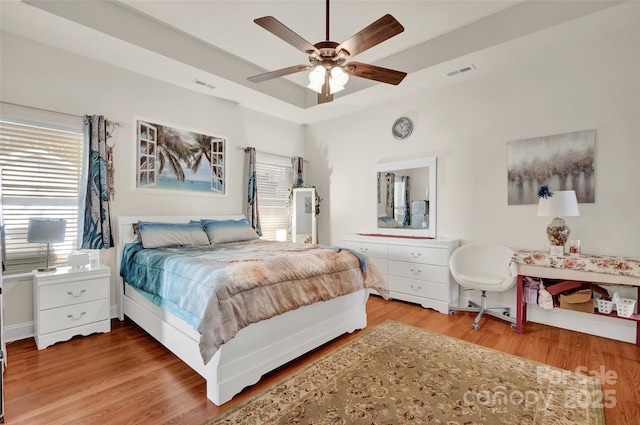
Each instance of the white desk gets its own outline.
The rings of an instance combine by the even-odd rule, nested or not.
[[[537,277],[551,279],[559,279],[583,281],[611,285],[635,286],[640,296],[640,260],[622,257],[602,256],[584,254],[576,256],[554,256],[542,251],[527,251],[523,250],[518,252],[512,257],[511,267],[512,273],[518,276],[517,288],[516,319],[516,333],[521,334],[527,319],[527,304],[523,302],[523,276]],[[640,314],[634,314],[628,318],[620,317],[613,314],[605,315],[603,316],[617,317],[624,320],[631,320],[636,322],[636,345],[640,346]]]

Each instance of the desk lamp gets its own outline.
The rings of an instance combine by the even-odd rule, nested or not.
[[[55,271],[57,267],[49,267],[50,243],[56,243],[63,242],[65,238],[66,220],[64,219],[30,218],[29,221],[27,235],[27,242],[34,243],[47,243],[46,264],[44,268],[39,268],[38,271],[43,272]]]
[[[564,247],[570,234],[570,229],[561,216],[580,216],[576,194],[575,191],[555,191],[551,193],[547,188],[548,196],[541,196],[538,205],[537,216],[548,216],[555,217],[547,227],[547,235],[550,242],[550,255],[564,255]]]

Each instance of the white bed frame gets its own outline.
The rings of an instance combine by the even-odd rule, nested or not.
[[[345,333],[349,333],[367,326],[366,305],[368,290],[363,289],[355,293],[300,308],[251,325],[243,329],[231,340],[220,348],[208,364],[204,365],[199,348],[199,334],[187,323],[156,306],[129,286],[119,275],[123,245],[134,240],[132,225],[140,220],[162,222],[187,222],[192,219],[210,218],[221,219],[239,219],[245,217],[240,215],[227,216],[119,216],[117,220],[117,289],[119,317],[122,321],[126,315],[203,377],[207,383],[207,398],[217,405],[227,402],[246,387],[257,383],[264,374]]]

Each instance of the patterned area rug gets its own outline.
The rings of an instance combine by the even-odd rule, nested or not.
[[[595,425],[605,424],[599,395],[600,385],[594,378],[576,374],[392,321],[388,321],[363,333],[353,340],[227,411],[208,421],[205,425],[234,424],[422,424],[430,423],[452,425],[492,424],[544,424]]]

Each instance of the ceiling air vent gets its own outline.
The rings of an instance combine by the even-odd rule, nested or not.
[[[194,84],[211,89],[215,89],[216,88],[215,86],[198,79],[194,79],[193,82]]]
[[[446,75],[450,77],[453,76],[476,69],[476,67],[472,64],[468,66],[466,66],[464,67],[451,72],[448,72]]]

